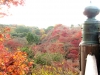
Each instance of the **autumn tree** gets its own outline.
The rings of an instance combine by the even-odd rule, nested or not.
[[[1,30],[3,31],[0,31],[0,75],[30,75],[27,73],[30,73],[33,62],[30,62],[27,58],[27,54],[24,52],[22,52],[18,50],[15,52],[9,52],[8,48],[4,46],[4,44],[3,43],[9,39],[7,38],[11,38],[7,36],[9,35],[5,35],[10,32],[10,28],[6,27]]]
[[[0,4],[5,5],[11,4],[16,5],[23,5],[25,0],[0,0]]]
[[[20,5],[24,5],[25,4],[25,0],[0,0],[0,18],[4,18],[2,17],[7,16],[10,14],[8,9],[12,6],[11,5],[17,6]],[[3,9],[5,9],[5,6],[7,8],[5,12]]]
[[[45,30],[44,29],[40,29],[40,31],[41,35],[45,34]]]

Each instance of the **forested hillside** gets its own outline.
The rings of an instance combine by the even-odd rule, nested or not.
[[[78,75],[79,73],[79,63],[78,59],[79,49],[78,47],[81,40],[81,26],[75,27],[74,26],[68,27],[61,24],[58,24],[54,26],[50,26],[47,28],[43,28],[41,29],[37,27],[29,27],[22,25],[0,25],[0,48],[1,52],[0,59],[0,69],[3,71],[0,71],[0,74],[11,75],[31,75],[29,74],[36,75],[40,75],[38,74],[45,75]],[[5,65],[4,66],[4,67],[1,66]],[[38,68],[38,72],[37,70]]]

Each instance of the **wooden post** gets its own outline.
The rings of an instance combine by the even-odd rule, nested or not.
[[[99,14],[99,9],[97,7],[93,6],[89,6],[85,8],[84,15],[86,15],[88,18],[84,23],[82,26],[82,40],[80,44],[79,43],[80,49],[80,69],[81,67],[80,71],[80,75],[84,75],[85,73],[86,59],[88,54],[94,54],[96,56],[97,64],[98,66],[99,58],[98,60],[99,54],[99,42],[98,35],[99,29],[98,31],[100,23],[99,21],[95,19],[95,16]],[[99,67],[98,68],[99,70]]]

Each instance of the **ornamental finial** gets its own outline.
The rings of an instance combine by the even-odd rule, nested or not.
[[[85,14],[88,18],[92,18],[99,14],[100,10],[98,7],[94,6],[90,6],[86,7],[83,13],[84,13],[84,16]]]

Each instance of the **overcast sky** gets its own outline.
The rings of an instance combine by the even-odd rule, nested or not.
[[[14,8],[16,7],[12,7],[10,10],[10,11],[13,15],[9,17],[2,18],[2,20],[0,17],[0,23],[12,24],[15,23],[20,24],[24,24],[30,26],[36,26],[40,28],[45,28],[52,25],[59,24],[63,24],[69,26],[67,25],[76,24],[83,23],[86,18],[83,14],[84,8],[89,5],[89,0],[26,0],[26,6],[22,7],[21,6]],[[92,4],[98,6],[96,7],[100,7],[100,3],[99,5],[100,1],[98,0],[92,0]],[[98,15],[97,18],[98,19],[100,20],[100,15]]]

